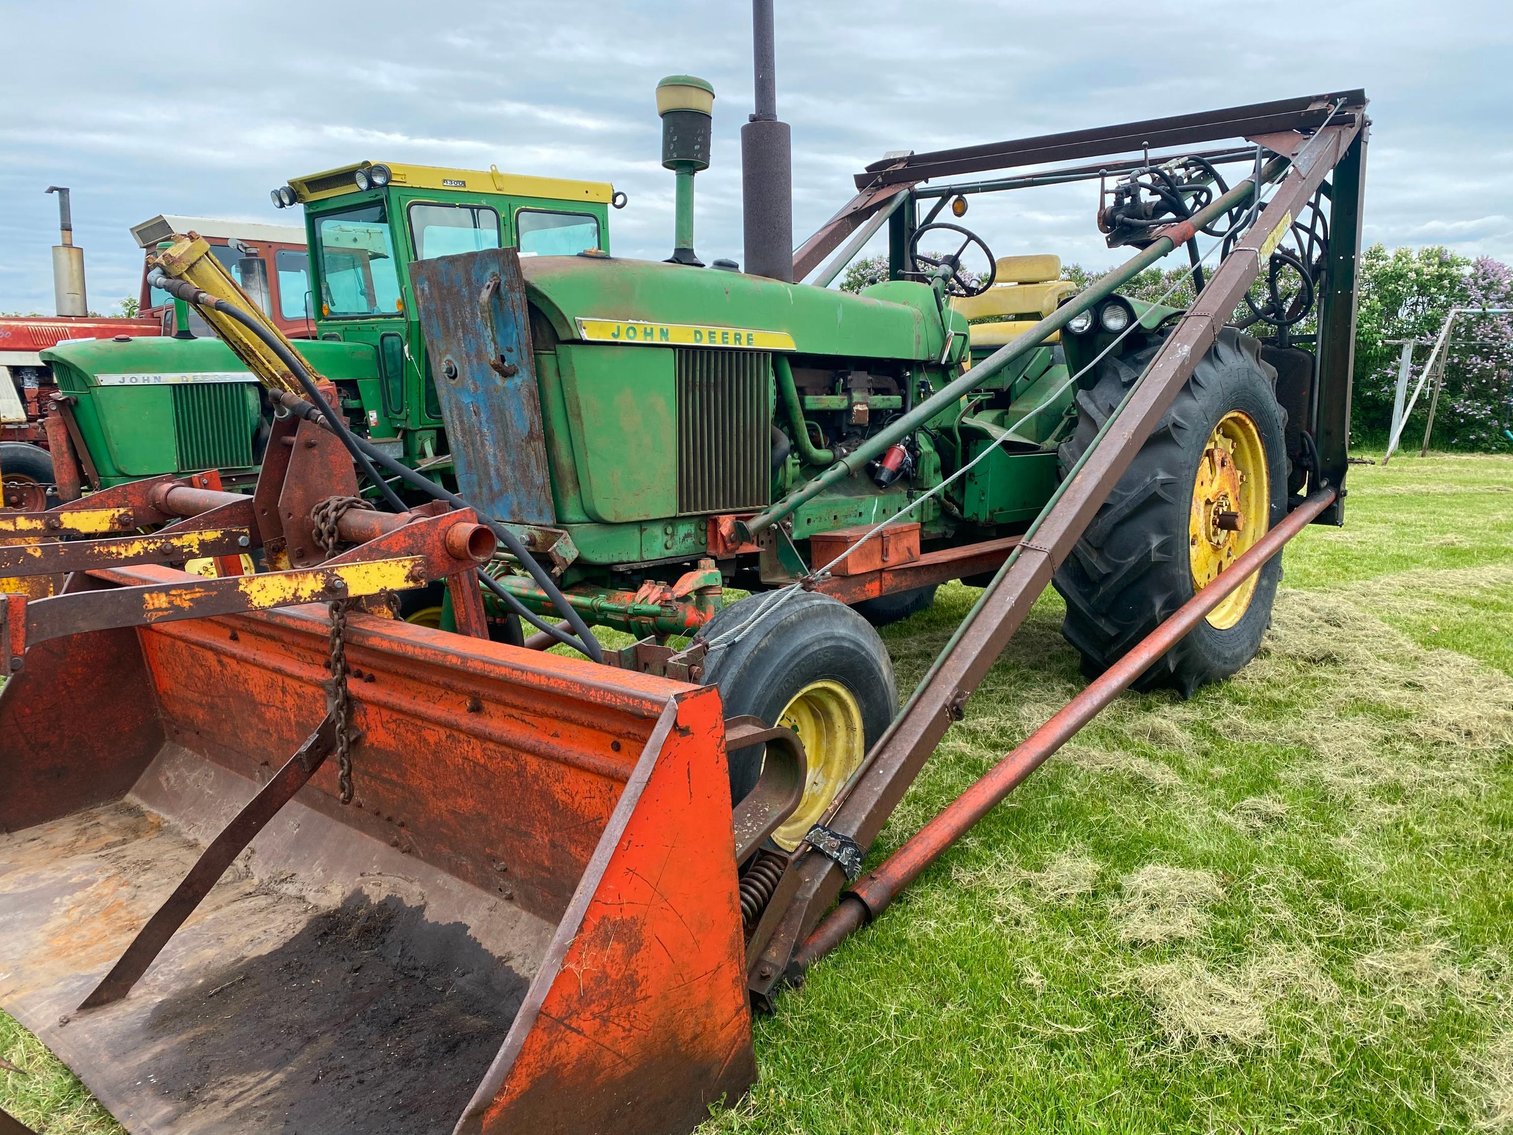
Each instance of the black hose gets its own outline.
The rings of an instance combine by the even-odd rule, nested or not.
[[[304,389],[306,397],[321,413],[328,422],[336,421],[336,414],[314,383],[303,364],[294,353],[275,337],[269,335],[260,323],[231,303],[214,297],[186,281],[169,277],[159,268],[155,268],[148,276],[149,286],[156,286],[197,307],[209,306],[235,320],[253,332],[279,359],[291,372]],[[380,477],[356,444],[356,439],[346,428],[334,428],[335,432],[364,474],[380,488],[386,502],[396,511],[405,511],[405,505]]]
[[[509,596],[495,580],[480,572],[490,590],[502,598],[539,629],[552,633],[563,643],[573,647],[597,662],[603,662],[602,648],[579,614],[513,531],[481,513],[479,518],[527,571],[572,628],[576,637],[566,636],[530,613],[513,596]],[[457,508],[471,508],[463,497],[446,489],[359,437],[357,441],[372,460],[413,487]]]
[[[250,329],[280,360],[299,382],[313,408],[320,413],[320,423],[336,434],[362,471],[396,511],[406,511],[405,505],[373,466],[378,463],[416,489],[461,509],[471,507],[462,497],[447,490],[354,434],[323,397],[300,357],[270,333],[264,325],[229,302],[210,295],[187,281],[171,278],[158,267],[150,273],[148,282],[198,307],[208,306]],[[528,621],[599,663],[603,661],[602,647],[572,605],[516,535],[508,527],[480,514],[480,519],[532,577],[575,632],[569,637],[537,618],[481,569],[477,573],[486,586]]]
[[[574,638],[560,631],[556,625],[545,622],[482,568],[477,568],[475,573],[480,583],[504,603],[511,613],[523,619],[538,629],[550,634],[559,642],[587,654]],[[280,408],[323,426],[322,415],[319,409],[292,393],[281,393]],[[391,460],[375,447],[375,455],[382,461]],[[358,438],[359,446],[371,446],[371,442]],[[481,521],[493,531],[494,527],[485,517]]]

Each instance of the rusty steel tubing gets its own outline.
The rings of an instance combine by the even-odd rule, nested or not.
[[[931,820],[880,865],[863,875],[794,953],[793,966],[801,972],[836,948],[841,942],[876,917],[933,862],[1006,797],[1214,609],[1337,499],[1337,489],[1326,487],[1310,495],[1206,587],[1202,589]]]
[[[150,496],[151,505],[166,515],[186,518],[196,516],[222,506],[246,502],[246,495],[175,484],[156,486]],[[355,544],[366,543],[392,532],[422,517],[412,512],[389,513],[365,509],[349,509],[338,518],[338,532],[344,541]],[[497,539],[487,525],[460,521],[446,530],[444,540],[448,553],[458,559],[477,563],[487,561],[497,550]]]

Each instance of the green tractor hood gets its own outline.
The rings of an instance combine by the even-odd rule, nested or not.
[[[235,472],[253,470],[260,458],[261,402],[256,379],[222,341],[207,338],[122,338],[67,341],[41,353],[52,369],[61,393],[68,399],[99,488],[144,477],[214,468]],[[376,380],[376,354],[371,346],[325,341],[304,341],[298,347],[313,366],[331,380]]]
[[[609,341],[786,350],[805,355],[940,360],[944,349],[941,314],[930,286],[902,281],[874,285],[859,295],[720,270],[598,256],[521,258],[529,299],[547,318],[562,341]],[[952,311],[953,355],[966,345],[966,320]]]

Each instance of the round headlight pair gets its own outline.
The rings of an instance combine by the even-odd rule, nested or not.
[[[373,188],[381,188],[389,184],[392,178],[392,171],[385,164],[375,164],[355,171],[354,181],[360,191],[366,191]]]
[[[1115,298],[1106,302],[1097,309],[1089,309],[1079,313],[1071,318],[1066,325],[1068,331],[1075,335],[1085,335],[1092,329],[1095,318],[1103,331],[1113,334],[1118,334],[1130,327],[1135,318],[1133,310],[1125,300]]]
[[[295,205],[299,199],[292,187],[286,185],[270,191],[270,197],[275,208],[281,209]]]

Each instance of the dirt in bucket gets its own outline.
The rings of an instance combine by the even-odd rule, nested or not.
[[[225,1113],[225,1130],[254,1130],[299,1135],[414,1135],[450,1132],[499,1049],[530,982],[484,949],[462,924],[428,922],[424,910],[390,897],[377,902],[357,893],[339,907],[316,915],[294,936],[273,951],[240,962],[159,1003],[150,1014],[148,1035],[170,1042],[151,1076],[156,1088],[200,1115]]]

